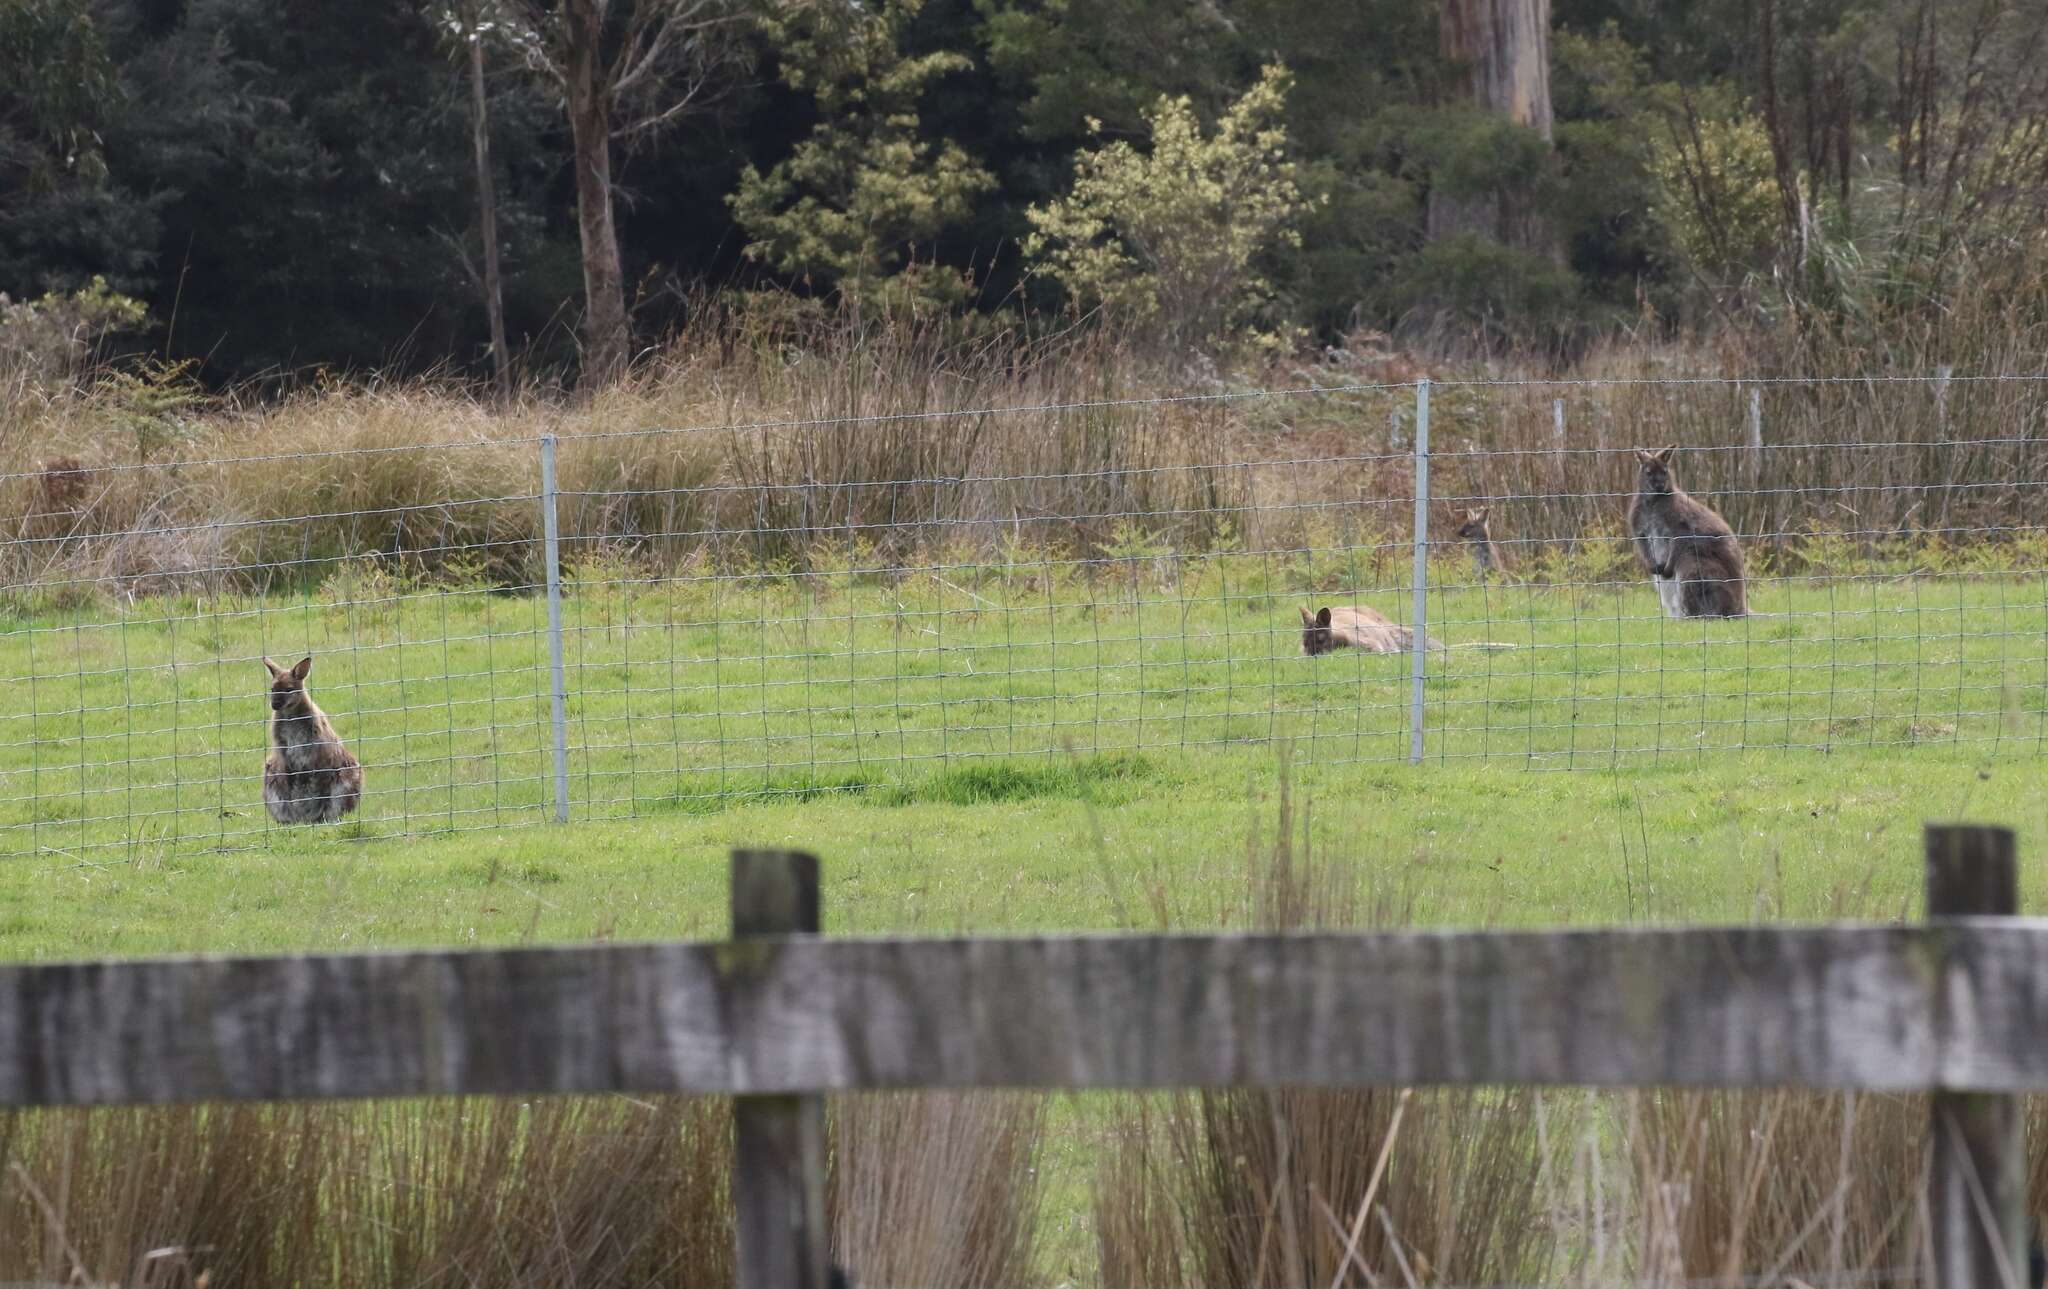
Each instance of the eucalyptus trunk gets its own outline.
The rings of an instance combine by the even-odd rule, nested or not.
[[[616,378],[626,367],[629,343],[620,252],[614,220],[611,178],[611,89],[601,65],[602,10],[595,0],[567,0],[564,9],[566,46],[563,69],[575,159],[578,218],[586,296],[584,323],[583,383],[591,388]]]
[[[1537,132],[1548,144],[1554,135],[1549,70],[1550,0],[1443,0],[1440,15],[1440,49],[1453,74],[1453,96]],[[1435,190],[1430,197],[1427,232],[1432,241],[1467,232],[1527,250],[1554,251],[1553,233],[1535,208],[1534,192],[1516,183],[1489,194],[1454,195]]]
[[[488,117],[481,38],[469,40],[474,151],[477,176],[484,266],[483,289],[492,347],[496,391],[500,401],[509,400],[511,389],[510,362],[503,311],[500,258],[496,224],[494,178],[490,160]]]

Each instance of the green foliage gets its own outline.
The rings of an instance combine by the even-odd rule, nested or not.
[[[1683,261],[1710,286],[1731,286],[1766,265],[1779,243],[1782,224],[1773,150],[1762,119],[1725,100],[1703,107],[1687,97],[1669,107],[1654,134],[1649,170],[1659,193],[1652,212]]]
[[[136,461],[144,463],[197,433],[199,427],[189,413],[204,406],[208,398],[194,376],[196,361],[146,358],[129,367],[109,370],[102,375],[94,391],[94,403],[110,429],[132,443]]]
[[[1075,183],[1067,196],[1027,212],[1034,231],[1023,244],[1040,273],[1056,279],[1079,307],[1101,306],[1116,321],[1173,348],[1209,346],[1263,323],[1266,330],[1249,332],[1252,342],[1278,343],[1286,332],[1285,320],[1275,315],[1272,282],[1257,266],[1260,255],[1277,247],[1300,247],[1297,221],[1307,206],[1287,152],[1287,133],[1281,118],[1292,75],[1275,64],[1219,120],[1214,134],[1205,136],[1188,97],[1162,99],[1146,115],[1152,150],[1143,153],[1122,139],[1104,143],[1077,158]]]
[[[960,274],[914,263],[914,250],[969,215],[975,198],[993,186],[994,180],[958,143],[922,137],[917,102],[934,80],[972,67],[966,56],[946,50],[911,56],[902,49],[903,32],[921,10],[924,0],[888,0],[875,10],[807,8],[762,19],[780,49],[784,82],[813,96],[822,119],[785,159],[764,173],[749,163],[726,201],[750,239],[744,253],[783,272],[819,280],[860,303],[897,300],[958,304],[966,298],[968,285]]]
[[[606,61],[658,53],[623,105],[644,108],[705,58],[761,56],[779,75],[717,85],[718,129],[665,132],[659,151],[618,147],[613,169],[634,328],[653,337],[692,314],[701,281],[762,295],[797,282],[814,317],[837,297],[858,317],[909,305],[989,312],[1015,300],[1096,308],[1173,354],[1202,345],[1229,361],[1265,356],[1261,343],[1396,328],[1425,315],[1483,335],[1490,350],[1566,352],[1598,332],[1639,325],[1669,336],[1708,322],[1764,330],[1756,348],[1819,372],[1856,364],[2024,366],[2031,339],[1987,355],[1993,311],[2024,332],[2048,316],[2039,213],[2048,199],[2048,111],[2037,75],[2048,7],[2010,4],[1929,11],[1866,0],[1778,8],[1767,40],[1757,7],[1731,0],[1659,7],[1559,0],[1551,29],[1552,144],[1447,93],[1435,1],[913,0],[800,4],[717,3],[718,38],[648,50],[633,38],[641,3],[609,5]],[[306,370],[465,369],[484,360],[486,327],[472,272],[476,218],[468,91],[450,46],[491,41],[488,104],[510,342],[541,381],[571,362],[582,284],[568,135],[548,77],[510,74],[547,58],[553,0],[344,0],[279,9],[265,0],[0,0],[0,289],[17,301],[77,291],[95,278],[149,306],[169,357],[203,357],[205,379],[295,383]],[[1290,87],[1252,131],[1280,131],[1287,157],[1240,154],[1247,201],[1212,199],[1230,164],[1217,152],[1241,93],[1267,63],[1291,69]],[[1554,264],[1429,243],[1430,215],[1499,202],[1503,240],[1556,253]]]
[[[1453,198],[1469,199],[1487,196],[1506,190],[1527,191],[1543,180],[1551,146],[1538,132],[1499,115],[1464,106],[1408,112],[1407,145],[1416,160],[1424,165],[1432,187]]]
[[[101,340],[112,334],[137,331],[146,324],[147,310],[141,302],[111,290],[104,277],[95,276],[86,288],[67,293],[48,293],[36,300],[16,303],[0,292],[0,379],[49,387],[59,386],[77,376]]]
[[[1580,299],[1580,283],[1573,273],[1549,255],[1508,246],[1476,234],[1460,233],[1427,244],[1405,262],[1400,280],[1400,295],[1409,299],[1432,298],[1446,314],[1463,319],[1500,339],[1518,339],[1536,331],[1558,334],[1571,330]]]
[[[1141,131],[1156,100],[1201,85],[1206,89],[1220,88],[1235,40],[1231,20],[1215,7],[1168,0],[975,0],[990,61],[998,70],[1027,88],[1018,110],[1021,127],[1032,139],[1072,139],[1085,120],[1102,120],[1112,135]],[[1162,47],[1176,51],[1170,60],[1157,56]],[[1220,104],[1221,94],[1204,94],[1202,98]]]
[[[1148,571],[1157,572],[1175,553],[1170,541],[1153,532],[1133,516],[1118,519],[1099,547],[1101,559],[1109,562],[1108,567],[1122,573],[1128,595],[1135,600],[1140,594]]]
[[[122,101],[114,66],[87,5],[77,0],[8,0],[0,5],[0,196],[11,183],[23,182],[31,189],[47,190],[65,178],[74,176],[97,182],[106,174],[99,128]]]
[[[1647,98],[1645,57],[1610,26],[1591,36],[1563,29],[1552,34],[1552,87],[1560,176],[1551,189],[1553,225],[1564,241],[1568,263],[1579,278],[1588,300],[1632,311],[1649,301],[1661,308],[1674,294],[1663,286],[1674,258],[1652,211],[1659,191],[1649,169],[1650,146],[1642,115]]]

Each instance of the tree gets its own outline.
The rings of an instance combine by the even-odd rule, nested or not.
[[[871,13],[851,8],[807,11],[792,18],[771,18],[763,24],[780,47],[784,82],[813,95],[822,119],[790,154],[764,174],[750,163],[727,200],[750,239],[745,253],[789,274],[817,275],[857,302],[901,292],[942,303],[958,303],[966,296],[962,277],[946,272],[918,272],[907,286],[902,275],[911,248],[966,217],[976,196],[993,186],[993,178],[953,141],[921,138],[917,101],[922,90],[937,77],[972,67],[966,56],[945,50],[909,57],[900,48],[901,31],[922,9],[923,0],[886,0]]]
[[[730,74],[745,56],[740,21],[745,15],[745,0],[525,0],[525,23],[517,37],[529,64],[553,83],[571,129],[585,292],[583,378],[599,383],[620,375],[627,365],[630,341],[620,246],[615,225],[612,174],[612,144],[646,140],[692,111],[702,110],[732,86]]]
[[[1554,133],[1550,88],[1550,0],[1443,0],[1439,29],[1441,54],[1452,72],[1451,99],[1535,134],[1547,149]],[[1442,184],[1432,189],[1428,215],[1428,237],[1433,242],[1469,232],[1522,249],[1547,249],[1551,235],[1535,206],[1530,186],[1519,176],[1508,176],[1490,192],[1466,193]]]
[[[450,211],[467,212],[471,202],[467,130],[449,97],[444,54],[417,8],[355,0],[207,0],[174,8],[123,0],[93,0],[130,105],[104,128],[111,190],[134,208],[123,223],[146,259],[139,273],[104,258],[87,263],[119,290],[143,296],[164,324],[166,353],[202,359],[209,379],[289,376],[316,367],[428,366],[455,350],[470,311],[451,306],[472,297],[440,234]]]
[[[470,0],[467,4],[445,8],[438,16],[445,37],[463,53],[469,74],[473,149],[475,161],[483,267],[481,284],[490,334],[496,389],[501,400],[510,398],[510,360],[505,328],[496,209],[496,187],[490,159],[488,101],[486,93],[484,49],[486,41],[505,27],[494,0]]]
[[[1212,136],[1205,137],[1187,97],[1163,99],[1145,115],[1153,146],[1147,154],[1118,139],[1081,154],[1070,194],[1027,213],[1034,230],[1023,247],[1040,272],[1057,279],[1078,305],[1101,305],[1121,323],[1149,334],[1172,349],[1210,344],[1228,330],[1256,324],[1271,302],[1271,286],[1256,267],[1257,256],[1277,246],[1299,247],[1295,221],[1308,208],[1298,189],[1282,117],[1291,77],[1284,66],[1264,67],[1259,81],[1223,113]]]
[[[0,0],[0,290],[28,300],[43,292],[77,289],[96,273],[110,273],[123,290],[133,289],[138,223],[108,186],[103,132],[122,110],[124,97],[102,33],[84,0]]]
[[[0,192],[17,185],[46,191],[74,174],[97,180],[105,175],[99,126],[121,100],[116,72],[87,7],[76,0],[12,0],[0,5]]]

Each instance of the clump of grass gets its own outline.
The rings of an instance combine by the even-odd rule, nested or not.
[[[1028,1094],[870,1094],[840,1099],[835,1106],[837,1136],[831,1181],[834,1260],[851,1272],[857,1285],[945,1285],[952,1289],[1021,1289],[1038,1281],[1035,1252],[1039,1213],[1037,1152],[1044,1135],[1046,1098]]]
[[[890,789],[889,782],[877,776],[855,772],[839,774],[815,774],[804,770],[766,775],[758,779],[738,782],[710,792],[678,792],[650,803],[656,808],[670,808],[688,814],[708,815],[768,801],[791,802],[835,799],[881,793]]]
[[[459,1283],[700,1286],[731,1283],[730,1105],[717,1099],[450,1100],[423,1102],[17,1112],[0,1117],[0,1278],[49,1282],[187,1287],[235,1284],[374,1286]]]
[[[1114,804],[1129,797],[1141,783],[1156,776],[1156,767],[1146,758],[1129,752],[1046,760],[1002,760],[974,761],[954,766],[902,787],[891,794],[892,805],[922,802],[969,805],[1041,799],[1087,800],[1099,804]]]
[[[1237,1089],[1134,1098],[1117,1108],[1093,1201],[1102,1283],[1107,1289],[1191,1285],[1286,1289],[1305,1284],[1396,1283],[1476,1284],[1540,1279],[1556,1255],[1545,1220],[1553,1140],[1569,1136],[1569,1111],[1544,1122],[1538,1097],[1521,1091],[1410,1091],[1379,1088],[1354,1090]],[[1220,920],[1268,931],[1375,925],[1398,919],[1397,901],[1370,898],[1364,875],[1346,856],[1315,845],[1306,810],[1297,821],[1283,773],[1276,826],[1268,840],[1253,839],[1240,895]]]
[[[1624,1099],[1635,1185],[1638,1273],[1652,1284],[1743,1284],[1792,1277],[1817,1283],[1891,1278],[1919,1267],[1925,1232],[1920,1206],[1925,1165],[1927,1106],[1925,1097],[1773,1090],[1643,1093]]]
[[[734,1282],[731,1103],[723,1098],[618,1098],[488,1099],[9,1112],[0,1115],[0,1280],[181,1289],[228,1285],[436,1285],[716,1287]],[[831,1196],[837,1257],[864,1284],[1029,1285],[1037,1212],[1035,1155],[1043,1130],[1042,1099],[1010,1096],[887,1095],[840,1102]]]
[[[1023,758],[967,761],[910,782],[898,782],[862,770],[833,773],[796,770],[743,779],[707,792],[677,792],[652,804],[692,814],[712,814],[769,801],[837,800],[855,796],[879,805],[898,806],[932,803],[964,806],[1047,799],[1088,801],[1103,806],[1130,800],[1145,782],[1158,777],[1158,767],[1149,759],[1131,752],[1056,759]]]

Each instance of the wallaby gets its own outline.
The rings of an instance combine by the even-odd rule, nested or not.
[[[1628,525],[1639,557],[1651,575],[1667,617],[1745,617],[1747,613],[1742,552],[1730,526],[1719,514],[1675,485],[1668,465],[1677,448],[1675,444],[1655,453],[1636,449],[1640,465],[1638,487],[1628,509]]]
[[[1335,608],[1323,607],[1312,613],[1305,606],[1300,609],[1303,624],[1302,651],[1306,656],[1314,656],[1342,648],[1356,648],[1371,653],[1385,654],[1406,652],[1412,648],[1413,632],[1409,628],[1395,624],[1372,608],[1355,606]],[[1433,650],[1443,648],[1437,640],[1427,638],[1426,647]]]
[[[1491,575],[1507,576],[1511,569],[1503,552],[1491,536],[1489,524],[1490,506],[1464,510],[1463,519],[1456,530],[1456,536],[1470,545],[1472,557],[1477,567],[1480,583],[1485,584]]]
[[[270,752],[264,767],[263,796],[269,815],[280,824],[335,822],[358,805],[365,780],[360,762],[347,751],[325,713],[311,700],[304,683],[313,661],[310,655],[288,669],[279,667],[266,656],[263,661],[271,676]]]

